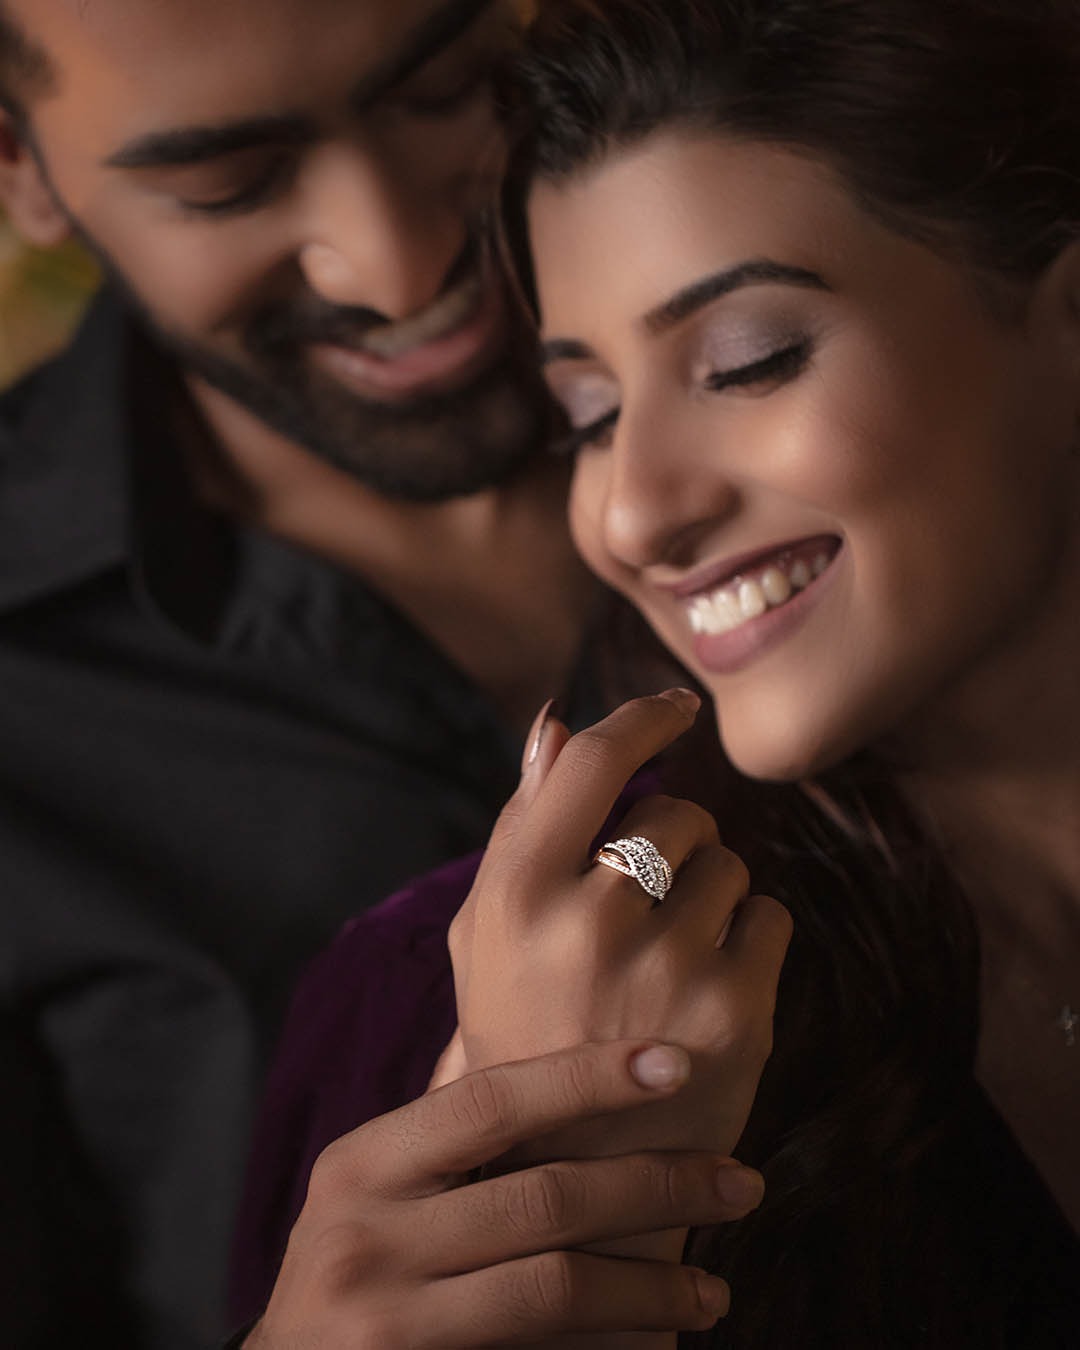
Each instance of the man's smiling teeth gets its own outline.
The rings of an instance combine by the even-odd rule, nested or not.
[[[804,589],[827,569],[831,560],[827,551],[821,549],[809,558],[785,555],[752,576],[739,576],[713,592],[695,597],[689,605],[689,621],[693,633],[713,635],[728,632],[787,602],[795,593]]]
[[[363,350],[375,356],[388,360],[392,360],[419,346],[445,336],[460,327],[472,315],[481,297],[483,282],[480,274],[476,273],[459,286],[446,293],[423,311],[408,319],[374,328],[365,333],[360,345]]]

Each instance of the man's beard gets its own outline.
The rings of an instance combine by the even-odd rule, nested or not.
[[[304,358],[309,345],[354,330],[347,312],[320,305],[304,314],[289,305],[252,320],[245,345],[252,356],[250,365],[233,362],[155,326],[160,340],[186,369],[210,383],[280,433],[322,457],[386,497],[428,503],[470,494],[507,482],[545,446],[549,421],[549,398],[539,370],[534,343],[522,321],[517,332],[510,327],[497,359],[461,387],[392,404],[366,399],[314,370]]]
[[[226,357],[171,330],[159,320],[108,255],[83,233],[83,239],[96,255],[109,282],[127,298],[161,346],[186,370],[209,383],[281,434],[343,470],[383,496],[415,502],[436,502],[479,492],[510,480],[546,446],[550,424],[550,399],[539,370],[535,341],[525,318],[508,318],[501,352],[490,365],[459,388],[395,403],[362,398],[328,376],[320,376],[305,357],[315,342],[345,343],[384,321],[370,311],[328,305],[313,294],[266,305],[247,322],[243,340],[247,362]]]

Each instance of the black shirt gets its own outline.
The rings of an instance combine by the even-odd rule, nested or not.
[[[189,1350],[220,1336],[222,1276],[254,1097],[287,996],[301,965],[348,917],[440,861],[479,846],[515,780],[519,747],[476,688],[391,607],[352,576],[271,538],[235,528],[194,501],[169,431],[151,347],[110,296],[102,296],[67,353],[0,399],[0,896],[4,917],[0,987],[0,1202],[3,1342],[20,1348],[97,1343],[106,1327],[117,1345]]]

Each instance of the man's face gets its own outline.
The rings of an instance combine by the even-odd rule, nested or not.
[[[501,140],[488,76],[513,34],[512,6],[493,0],[98,0],[7,0],[16,19],[47,53],[57,76],[54,89],[30,102],[29,121],[37,151],[63,210],[184,364],[280,431],[388,494],[432,500],[478,489],[503,478],[536,447],[542,402],[528,334],[512,314],[481,225],[501,168]]]

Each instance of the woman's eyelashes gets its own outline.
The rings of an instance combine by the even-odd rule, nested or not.
[[[618,386],[607,371],[594,369],[570,371],[563,369],[549,372],[551,394],[562,433],[552,447],[558,454],[573,454],[587,443],[595,444],[613,424],[618,414]]]
[[[587,447],[601,448],[609,441],[620,411],[617,406],[585,427],[576,428],[573,427],[555,440],[552,446],[553,453],[562,456],[572,456]]]
[[[754,361],[729,369],[712,371],[704,378],[704,387],[711,392],[718,392],[730,389],[749,389],[782,383],[800,373],[806,366],[812,353],[812,341],[808,338],[800,338],[781,347]]]
[[[799,338],[751,362],[727,369],[710,371],[702,378],[702,386],[707,392],[742,391],[754,394],[764,394],[800,374],[809,362],[814,347],[810,338]],[[567,430],[553,445],[556,454],[572,455],[586,448],[602,448],[609,443],[620,413],[619,406],[611,407],[587,422],[574,413],[575,398],[565,395],[556,397],[561,406]]]

